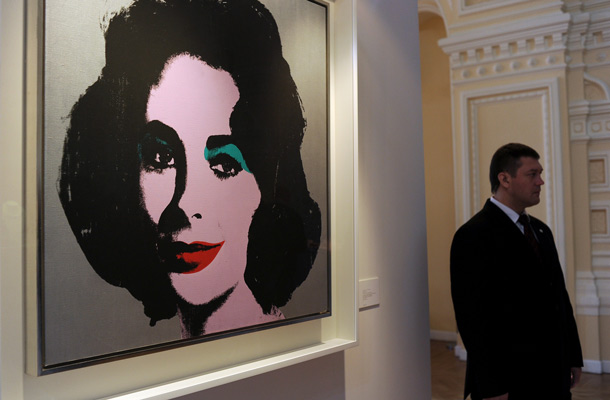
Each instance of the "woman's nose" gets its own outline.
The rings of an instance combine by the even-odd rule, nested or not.
[[[206,190],[206,186],[205,177],[203,173],[205,165],[195,165],[187,163],[186,176],[184,182],[184,188],[178,202],[178,206],[188,218],[190,222],[194,222],[196,220],[202,220],[205,216],[205,207],[206,199],[209,195]]]

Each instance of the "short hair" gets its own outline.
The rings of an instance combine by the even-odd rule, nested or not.
[[[317,253],[321,231],[321,216],[319,208],[308,192],[300,151],[306,125],[299,96],[288,65],[283,57],[277,25],[270,12],[256,0],[164,0],[138,0],[111,19],[106,34],[106,63],[97,81],[90,86],[73,107],[65,141],[59,183],[59,196],[69,223],[83,252],[96,272],[109,283],[125,288],[144,305],[144,313],[151,318],[151,323],[175,316],[178,298],[156,249],[157,228],[143,206],[143,196],[139,182],[140,164],[137,148],[146,120],[145,113],[150,89],[157,85],[167,61],[178,55],[188,54],[230,74],[239,90],[240,97],[230,117],[231,134],[255,178],[261,193],[261,202],[253,216],[249,231],[245,280],[264,312],[286,304],[293,292],[307,277]]]
[[[502,172],[508,172],[512,177],[516,176],[517,171],[521,165],[521,157],[530,157],[538,160],[540,157],[536,150],[526,145],[519,143],[509,143],[499,148],[493,155],[490,165],[490,171],[489,175],[492,193],[495,193],[499,187],[500,183],[497,176]]]

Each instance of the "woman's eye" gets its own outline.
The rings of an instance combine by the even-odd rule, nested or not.
[[[158,138],[152,138],[152,140],[145,140],[140,146],[140,156],[143,169],[152,172],[161,172],[166,169],[175,167],[174,151],[168,143]]]
[[[239,162],[229,155],[224,153],[220,153],[211,159],[209,161],[210,168],[217,177],[222,180],[235,176],[243,170]]]
[[[155,156],[154,163],[157,168],[167,168],[172,167],[175,165],[175,161],[173,157],[172,152],[169,150],[165,150],[160,152],[156,152]]]

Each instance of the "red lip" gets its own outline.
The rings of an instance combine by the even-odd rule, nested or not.
[[[183,272],[183,274],[191,274],[199,272],[205,268],[214,260],[224,243],[224,241],[219,243],[213,244],[205,242],[193,242],[189,244],[189,250],[192,249],[192,251],[186,251],[176,255],[177,259],[195,267],[191,270]]]

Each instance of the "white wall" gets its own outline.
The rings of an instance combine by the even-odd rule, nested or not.
[[[259,399],[384,399],[430,399],[430,374],[424,183],[417,16],[416,0],[357,0],[358,13],[359,93],[359,186],[359,246],[360,278],[380,277],[381,306],[360,312],[359,346],[350,350],[184,397],[183,400],[228,399],[240,398]],[[17,93],[7,93],[7,86],[2,86],[1,100],[20,98],[20,85],[10,88]],[[6,258],[0,258],[0,269],[2,273],[15,266],[8,263]],[[7,168],[0,170],[2,183],[8,180]],[[0,0],[3,11],[14,0]],[[10,379],[2,369],[2,380]],[[20,38],[12,36],[18,44]]]
[[[417,2],[413,0],[362,0],[358,2],[359,136],[359,249],[360,279],[379,275],[380,283],[381,307],[360,313],[360,346],[346,353],[347,399],[427,399],[431,398],[429,381],[428,302],[424,176]]]
[[[359,312],[359,346],[340,354],[333,355],[182,398],[190,400],[249,397],[253,399],[348,399],[419,400],[431,398],[430,385],[429,338],[423,153],[419,66],[417,7],[416,0],[357,0],[358,17],[359,121],[359,248],[360,278],[380,277],[381,306]]]
[[[0,149],[17,152],[13,159],[0,158],[0,291],[16,300],[11,304],[5,300],[0,306],[0,315],[8,315],[8,319],[2,319],[3,322],[11,325],[20,324],[23,311],[20,296],[13,296],[16,288],[8,286],[6,282],[11,281],[8,276],[19,270],[23,262],[20,249],[21,223],[20,204],[22,204],[22,193],[17,190],[21,185],[18,175],[10,172],[21,167],[19,150],[22,144],[23,116],[23,39],[24,20],[18,17],[23,15],[23,1],[1,0],[0,5],[1,22],[0,27]],[[10,365],[0,365],[0,399],[20,398],[19,389],[14,389],[22,380],[21,372],[24,367],[21,361],[22,349],[14,343],[20,343],[19,337],[16,341],[11,332],[6,332],[4,325],[0,325],[0,360],[9,359],[15,361]]]

